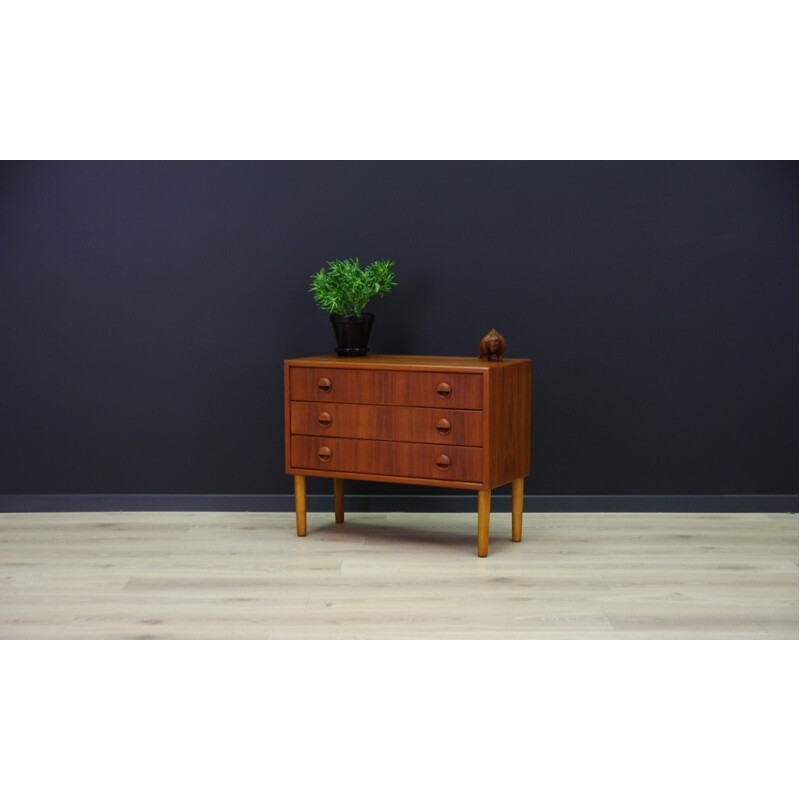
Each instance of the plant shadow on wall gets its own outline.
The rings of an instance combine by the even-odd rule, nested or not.
[[[327,267],[312,275],[311,291],[318,306],[329,313],[337,341],[336,353],[341,356],[364,356],[369,352],[368,343],[374,315],[363,310],[371,298],[388,295],[396,284],[391,268],[396,262],[386,259],[379,259],[364,267],[359,266],[359,258],[329,261]]]

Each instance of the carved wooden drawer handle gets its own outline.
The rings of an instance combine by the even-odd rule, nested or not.
[[[441,454],[436,459],[436,464],[439,469],[443,471],[449,470],[451,465],[451,461],[447,455]]]
[[[323,393],[331,392],[332,384],[329,378],[321,378],[318,382],[318,390]]]
[[[317,455],[322,462],[327,462],[331,460],[332,455],[332,451],[327,446],[323,446],[319,448]]]
[[[451,431],[451,423],[447,419],[443,418],[436,423],[436,428],[438,432],[442,435],[448,435]]]
[[[451,386],[447,382],[442,382],[437,385],[436,389],[436,393],[443,398],[449,398],[452,392]]]
[[[322,426],[326,428],[330,427],[332,423],[332,419],[331,415],[327,412],[322,411],[318,416],[317,422]]]

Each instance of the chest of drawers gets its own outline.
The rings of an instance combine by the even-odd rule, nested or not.
[[[305,476],[321,476],[333,478],[336,522],[344,520],[344,479],[357,479],[477,490],[478,494],[478,556],[488,555],[490,490],[507,483],[512,483],[512,540],[521,541],[523,483],[530,470],[531,361],[524,359],[508,359],[501,362],[455,357],[370,355],[357,358],[330,356],[291,359],[284,362],[286,472],[294,476],[298,536],[306,535]]]

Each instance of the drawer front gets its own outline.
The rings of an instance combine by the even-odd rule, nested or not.
[[[291,405],[290,422],[292,434],[428,443],[446,445],[481,446],[483,413],[478,411],[338,403],[293,401]]]
[[[367,440],[339,439],[331,437],[291,436],[291,464],[293,468],[390,476],[459,481],[480,483],[482,479],[482,449],[474,447],[443,446]]]
[[[483,409],[483,379],[481,374],[438,372],[420,372],[385,370],[305,367],[290,367],[290,400],[313,401],[325,400],[331,402],[411,406],[440,408]]]

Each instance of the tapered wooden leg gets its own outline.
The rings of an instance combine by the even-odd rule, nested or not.
[[[335,523],[344,523],[344,479],[334,478],[333,480],[335,507]]]
[[[302,537],[306,535],[306,477],[302,475],[294,475],[294,481],[296,516],[297,536]]]
[[[491,490],[478,490],[478,544],[477,548],[479,557],[484,557],[488,556],[490,506],[491,494]]]
[[[512,481],[512,541],[516,542],[520,542],[522,537],[522,523],[523,509],[524,487],[524,478],[517,478]]]

